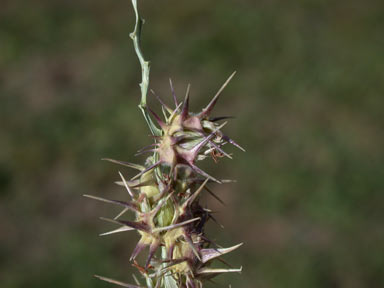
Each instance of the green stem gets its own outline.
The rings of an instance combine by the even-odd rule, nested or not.
[[[152,134],[156,136],[161,136],[162,130],[156,127],[149,115],[147,108],[147,102],[146,102],[148,90],[149,82],[149,76],[150,68],[149,61],[145,60],[142,52],[140,46],[140,41],[141,31],[144,20],[140,18],[137,7],[137,0],[132,0],[132,4],[135,12],[136,20],[134,31],[130,35],[133,41],[135,51],[139,60],[141,66],[142,72],[142,82],[140,83],[141,93],[141,99],[139,107],[142,112],[145,119],[150,129]]]

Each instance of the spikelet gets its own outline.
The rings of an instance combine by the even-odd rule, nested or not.
[[[145,279],[146,287],[161,287],[174,288],[178,287],[193,288],[203,287],[203,282],[220,274],[230,272],[240,272],[241,268],[235,269],[212,268],[212,262],[216,260],[223,261],[222,256],[238,248],[241,244],[226,248],[219,248],[207,238],[204,229],[205,225],[210,219],[214,220],[211,210],[202,207],[199,202],[199,197],[204,190],[219,198],[207,187],[208,183],[223,183],[198,167],[197,162],[207,158],[232,157],[221,148],[228,143],[245,150],[221,131],[225,123],[220,122],[228,117],[212,118],[211,113],[223,90],[235,74],[234,72],[222,86],[206,107],[198,113],[189,112],[189,85],[183,102],[178,103],[171,83],[171,91],[176,106],[172,109],[157,96],[164,114],[163,119],[146,106],[146,98],[143,97],[140,107],[154,136],[154,143],[138,151],[138,154],[151,153],[144,165],[140,165],[107,158],[105,160],[137,170],[137,174],[127,181],[119,171],[120,180],[116,182],[127,190],[129,201],[114,200],[88,195],[86,197],[123,207],[122,211],[113,218],[100,218],[118,225],[116,229],[101,234],[102,236],[136,230],[140,238],[129,259]],[[137,280],[137,285],[132,285],[101,276],[95,276],[103,280],[124,287],[144,287]],[[133,1],[137,19],[135,30],[131,36],[135,43],[138,43],[138,32],[142,20],[138,17],[136,1]],[[144,250],[148,251],[144,263],[138,263],[136,259]],[[143,68],[142,92],[146,78],[148,81],[149,66],[146,73]],[[129,211],[135,215],[128,220],[122,220],[122,216]],[[138,57],[143,67],[148,64],[143,57]],[[142,56],[140,50],[135,51]],[[149,116],[149,111],[155,121]]]

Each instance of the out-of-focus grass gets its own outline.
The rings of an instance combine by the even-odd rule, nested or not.
[[[146,20],[142,49],[152,62],[151,87],[165,98],[169,96],[168,77],[173,77],[180,98],[189,81],[192,85],[192,109],[205,104],[229,74],[236,69],[238,73],[218,104],[217,114],[232,114],[238,117],[225,129],[248,150],[246,154],[236,151],[234,161],[223,160],[211,174],[238,179],[240,183],[214,188],[228,203],[224,208],[207,197],[206,201],[221,213],[216,216],[227,228],[223,231],[212,225],[210,235],[224,245],[244,241],[246,245],[228,258],[232,264],[245,266],[243,274],[218,278],[219,283],[231,283],[235,287],[384,287],[384,241],[383,216],[384,161],[383,112],[384,76],[383,1],[220,1],[150,1],[142,2],[142,11]],[[117,179],[117,167],[98,160],[104,156],[133,160],[133,153],[151,140],[137,107],[139,96],[139,68],[129,37],[133,22],[130,1],[40,1],[3,1],[0,16],[0,269],[1,287],[107,287],[104,283],[91,279],[94,273],[131,281],[129,255],[137,237],[133,233],[99,239],[96,234],[112,227],[97,221],[97,216],[113,216],[113,208],[81,198],[83,193],[124,197],[125,193],[111,183]]]

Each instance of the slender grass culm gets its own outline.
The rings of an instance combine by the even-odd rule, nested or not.
[[[228,248],[220,248],[207,238],[204,229],[206,222],[213,218],[209,209],[202,207],[199,203],[199,196],[202,190],[214,195],[207,185],[209,182],[222,184],[226,181],[215,178],[199,168],[195,163],[209,157],[232,157],[222,149],[223,145],[229,143],[242,150],[240,146],[220,131],[227,122],[221,123],[227,117],[212,117],[211,113],[221,93],[235,73],[231,75],[208,104],[200,113],[189,112],[189,85],[183,102],[178,102],[170,80],[171,91],[175,107],[171,108],[158,98],[165,118],[160,117],[147,106],[146,100],[149,82],[149,63],[145,60],[140,47],[140,37],[143,21],[139,16],[136,0],[132,0],[136,19],[135,28],[131,35],[136,53],[142,69],[141,98],[139,106],[153,136],[154,143],[142,149],[138,153],[151,153],[144,165],[140,165],[111,159],[106,160],[138,170],[138,174],[127,181],[119,171],[121,182],[116,182],[128,191],[129,201],[110,200],[90,195],[84,196],[120,206],[124,209],[113,219],[101,218],[120,226],[115,230],[100,235],[106,235],[135,230],[141,236],[129,260],[138,270],[144,280],[144,285],[135,277],[136,284],[132,285],[101,276],[95,276],[100,279],[123,287],[174,288],[202,288],[205,282],[221,273],[240,272],[242,269],[224,268],[214,268],[214,260],[224,261],[220,257],[238,248],[241,244]],[[147,246],[149,250],[145,263],[137,263],[136,258]],[[134,220],[121,220],[121,216],[129,210],[135,214]]]

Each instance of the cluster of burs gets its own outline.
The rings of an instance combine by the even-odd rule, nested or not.
[[[204,229],[206,222],[213,219],[212,211],[199,204],[199,195],[204,191],[216,197],[207,185],[211,183],[224,183],[226,180],[219,180],[208,174],[197,166],[197,162],[211,156],[215,160],[220,157],[232,157],[223,150],[223,146],[229,143],[243,150],[238,144],[222,133],[223,122],[227,117],[212,117],[211,113],[221,92],[233,76],[234,72],[223,85],[205,108],[199,113],[190,113],[189,108],[189,85],[183,102],[178,103],[172,85],[171,90],[175,104],[175,108],[171,108],[158,97],[164,117],[159,117],[156,113],[149,109],[157,123],[159,128],[153,137],[154,143],[138,151],[138,153],[150,153],[144,166],[111,159],[106,160],[138,170],[138,174],[129,180],[125,179],[123,175],[119,172],[121,179],[117,184],[124,186],[128,193],[129,201],[111,200],[89,195],[84,196],[121,206],[123,210],[113,219],[101,218],[119,225],[117,229],[101,235],[106,235],[135,230],[139,233],[140,238],[129,259],[145,279],[145,287],[202,287],[205,281],[209,281],[219,274],[229,272],[240,272],[242,268],[234,269],[227,266],[223,268],[215,268],[212,262],[218,260],[226,264],[221,256],[238,248],[241,244],[228,248],[221,248],[207,238]],[[103,280],[125,287],[143,287],[136,278],[136,285],[126,284],[122,282],[103,277],[97,276]],[[143,250],[149,251],[143,263],[138,263],[136,259]],[[122,215],[129,210],[134,214],[133,220],[122,220]]]

